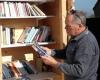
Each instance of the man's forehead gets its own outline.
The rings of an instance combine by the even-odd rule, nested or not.
[[[65,22],[71,22],[73,19],[73,15],[67,15],[66,20],[65,18]]]

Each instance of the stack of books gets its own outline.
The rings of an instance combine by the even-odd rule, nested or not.
[[[46,16],[44,12],[40,9],[39,9],[37,5],[33,4],[35,5],[30,5],[29,3],[25,2],[9,2],[3,1],[5,2],[0,2],[0,17],[16,17],[21,16],[19,17],[28,16]]]
[[[19,32],[19,29],[12,28],[1,25],[0,26],[0,34],[1,38],[0,43],[3,45],[9,45],[15,43],[33,43],[34,41],[41,42],[49,42],[53,40],[51,38],[50,27],[46,26],[42,26],[36,27],[33,26],[29,27],[25,27],[23,30],[22,28]]]
[[[15,60],[17,61],[7,62],[2,64],[2,67],[3,71],[2,72],[3,76],[3,80],[53,80],[55,76],[53,75],[57,75],[55,73],[51,72],[40,72],[33,66],[27,61],[25,60]]]
[[[22,60],[20,61],[19,60],[15,61],[9,62],[5,64],[2,64],[3,72],[2,71],[3,75],[3,79],[6,79],[14,77],[19,78],[17,77],[22,77],[26,75],[32,74],[36,74],[38,72],[35,68],[35,67],[31,65],[28,61]]]
[[[22,33],[17,42],[20,43],[32,43],[34,41],[40,42],[44,42],[51,41],[49,40],[50,36],[49,33],[50,35],[50,28],[46,26],[42,26],[40,27],[34,27],[30,28],[29,26],[29,28],[25,28]]]

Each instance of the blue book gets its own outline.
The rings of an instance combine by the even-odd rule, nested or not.
[[[35,27],[32,27],[31,31],[29,32],[24,42],[26,43],[30,43],[30,39],[31,39],[35,31]]]
[[[33,35],[32,35],[30,40],[28,41],[31,42],[32,42],[37,33],[38,33],[39,29],[37,28],[36,27]]]
[[[5,79],[10,78],[12,77],[10,73],[10,69],[4,64],[2,64],[2,66],[3,72],[2,72],[4,76],[4,78],[7,78]]]
[[[19,43],[23,43],[31,30],[31,27],[26,27],[23,31],[19,38],[17,42]]]

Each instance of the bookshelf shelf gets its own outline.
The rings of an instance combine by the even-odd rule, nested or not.
[[[28,77],[32,79],[33,80],[54,80],[55,77],[58,76],[56,73],[50,72],[42,72],[44,73],[33,74],[26,77]],[[16,78],[10,78],[8,79],[3,79],[6,80],[14,80]],[[57,76],[54,76],[55,75]]]
[[[19,47],[32,46],[34,44],[32,43],[15,43],[15,44],[3,45],[1,45],[1,48],[13,48],[16,47],[14,48]],[[42,46],[46,45],[55,44],[57,42],[38,42],[38,44]]]
[[[55,16],[22,16],[20,17],[0,17],[0,19],[43,19],[53,17]]]
[[[29,75],[29,77],[35,76],[34,77],[33,79],[36,80],[34,79],[39,80],[39,79],[43,80],[47,79],[47,80],[51,79],[49,80],[53,80],[52,77],[56,77],[53,75],[59,76],[55,73],[51,72],[45,72],[41,73],[33,75]]]
[[[43,3],[55,1],[53,0],[0,0],[0,2],[4,1],[11,2],[29,2],[30,3],[35,2],[39,2]]]

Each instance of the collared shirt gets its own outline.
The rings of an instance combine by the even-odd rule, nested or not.
[[[97,74],[98,64],[100,51],[99,53],[99,47],[96,39],[92,33],[87,29],[86,30],[77,36],[71,39],[68,44],[64,49],[60,50],[55,50],[54,58],[55,57],[56,57],[64,59],[65,61],[64,63],[60,63],[59,68],[61,71],[65,73],[65,76],[69,75],[68,76],[71,78],[69,79],[64,79],[67,80],[96,80]]]

